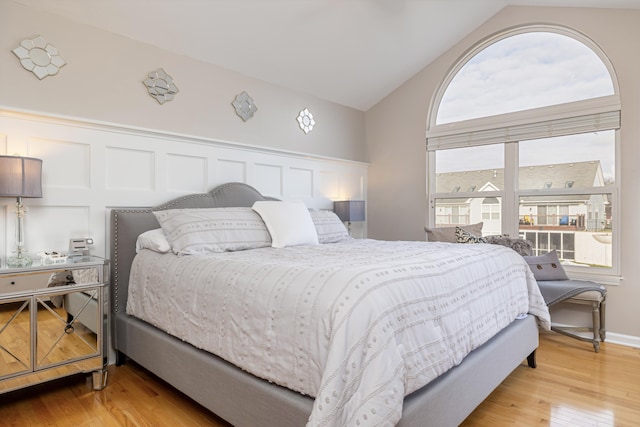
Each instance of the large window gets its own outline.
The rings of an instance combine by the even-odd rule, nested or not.
[[[598,274],[616,276],[619,270],[616,246],[618,175],[616,164],[620,107],[616,82],[611,65],[593,42],[566,28],[546,26],[529,26],[498,35],[484,41],[459,61],[444,82],[434,101],[427,136],[428,157],[429,225],[434,226],[483,222],[483,235],[506,234],[523,237],[532,242],[537,254],[556,250],[564,264],[575,276]]]

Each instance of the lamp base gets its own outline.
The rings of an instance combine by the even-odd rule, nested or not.
[[[23,254],[7,257],[6,264],[8,268],[24,268],[31,267],[33,263],[33,259],[27,254],[21,253]]]

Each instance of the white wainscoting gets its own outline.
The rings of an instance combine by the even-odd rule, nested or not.
[[[190,136],[165,134],[152,131],[0,109],[0,154],[19,155],[43,159],[43,199],[23,199],[28,211],[25,221],[27,249],[32,253],[55,250],[66,252],[70,237],[93,237],[96,243],[94,254],[104,256],[108,253],[108,211],[115,207],[152,207],[184,194],[205,192],[222,183],[234,181],[252,185],[265,195],[288,200],[303,200],[310,208],[331,209],[334,200],[355,199],[366,200],[367,173],[368,165],[364,163],[242,145],[223,141],[208,140]],[[6,198],[0,200],[0,257],[3,261],[15,248],[15,200]],[[366,223],[353,223],[352,230],[354,237],[366,237]]]

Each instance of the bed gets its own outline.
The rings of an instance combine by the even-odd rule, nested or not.
[[[215,188],[208,193],[185,196],[152,209],[114,209],[111,213],[111,333],[118,366],[130,358],[227,421],[238,427],[261,426],[344,425],[452,426],[460,424],[504,379],[526,359],[530,367],[535,367],[535,351],[538,345],[538,326],[549,328],[548,312],[527,264],[508,248],[491,245],[459,245],[418,242],[386,242],[346,240],[342,243],[298,246],[300,249],[264,247],[215,255],[225,268],[204,266],[200,256],[181,256],[144,250],[136,257],[136,241],[142,233],[160,228],[158,220],[179,209],[197,209],[251,207],[258,201],[273,201],[245,183],[228,183]],[[247,324],[220,315],[235,304],[246,310],[248,299],[224,290],[208,301],[210,309],[202,316],[213,318],[216,329],[194,345],[178,335],[195,318],[184,316],[189,322],[174,315],[168,326],[178,326],[169,333],[155,326],[163,318],[157,315],[178,300],[187,300],[187,304],[199,305],[189,292],[178,291],[164,298],[155,296],[146,311],[151,317],[143,320],[126,312],[146,300],[146,291],[134,290],[142,282],[159,283],[164,276],[177,276],[178,272],[194,278],[210,267],[214,272],[203,276],[226,278],[226,282],[237,284],[240,270],[248,272],[249,277],[262,277],[260,269],[272,268],[271,273],[298,277],[281,286],[277,280],[268,286],[277,299],[294,298],[300,306],[304,305],[304,292],[319,283],[328,288],[346,279],[354,293],[361,288],[351,279],[402,274],[402,270],[412,270],[448,264],[446,259],[427,267],[413,263],[416,251],[421,254],[430,246],[439,257],[444,248],[456,246],[458,262],[493,264],[504,258],[510,274],[515,274],[526,288],[529,309],[520,314],[493,314],[491,322],[458,321],[476,325],[475,329],[483,329],[486,323],[501,323],[494,319],[506,316],[511,320],[471,349],[434,378],[422,378],[434,374],[431,369],[412,376],[410,370],[421,363],[417,358],[412,359],[413,366],[390,378],[389,390],[371,380],[386,374],[384,363],[376,365],[371,356],[396,350],[382,331],[400,329],[380,322],[379,312],[368,322],[360,320],[370,315],[360,311],[355,320],[335,317],[341,306],[335,303],[330,321],[320,309],[304,311],[307,321],[323,332],[306,343],[327,353],[321,357],[309,356],[299,343],[288,345],[293,348],[290,358],[275,356],[271,363],[271,328],[265,336],[255,334]],[[208,340],[216,344],[237,335],[252,340],[243,351],[229,351],[220,357],[206,350]],[[385,262],[400,261],[398,265],[385,264],[384,272],[353,251],[360,244],[369,246],[364,252],[383,251]],[[291,379],[281,379],[281,371],[297,364],[319,365],[317,374],[294,374]],[[430,309],[414,305],[415,309],[393,314],[392,322],[404,323]],[[348,349],[350,358],[356,350],[363,354],[358,367],[342,353],[333,353],[333,347]],[[353,324],[365,334],[351,342],[352,330],[336,328],[333,324]],[[271,373],[251,373],[258,359],[264,359]],[[301,281],[305,285],[291,297],[279,293],[282,287],[296,288]],[[500,280],[483,278],[481,286],[471,292],[472,298],[482,298],[477,290]],[[292,333],[307,333],[298,330],[299,312],[291,318]],[[294,266],[285,266],[281,254],[292,252]],[[257,355],[245,350],[253,345],[267,345]],[[423,355],[420,344],[402,354]],[[130,287],[138,303],[128,302]],[[323,270],[333,276],[318,282]],[[513,303],[514,308],[493,310],[490,313],[518,310]],[[273,317],[264,319],[264,324],[279,323]],[[512,292],[510,286],[490,293]],[[414,379],[404,390],[407,376]],[[415,278],[402,279],[414,286]],[[426,330],[412,323],[410,329]],[[499,279],[505,281],[516,280],[515,276]],[[451,264],[456,272],[464,268]],[[265,306],[260,309],[269,314],[270,308]],[[404,352],[406,343],[396,346]],[[247,366],[240,363],[242,359],[249,359]],[[360,310],[346,304],[350,311]],[[360,388],[359,380],[369,388]],[[394,282],[385,276],[385,283]],[[261,323],[252,318],[252,325]]]

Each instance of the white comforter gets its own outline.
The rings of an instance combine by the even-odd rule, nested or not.
[[[394,426],[401,417],[403,397],[460,363],[465,356],[519,316],[529,312],[538,317],[541,327],[549,329],[548,311],[531,272],[521,256],[510,249],[498,245],[409,242],[390,242],[352,239],[341,243],[278,249],[268,248],[201,256],[177,256],[144,250],[136,258],[132,267],[127,313],[142,319],[198,347],[214,353],[253,374],[316,398],[308,426]]]

